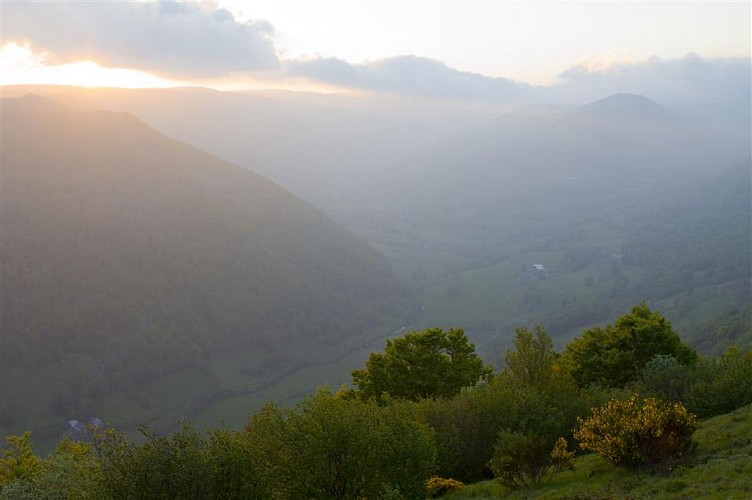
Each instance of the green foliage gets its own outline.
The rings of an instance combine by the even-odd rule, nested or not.
[[[374,398],[380,399],[387,395],[396,398],[412,400],[423,398],[449,398],[458,394],[462,388],[472,386],[489,376],[492,369],[484,364],[474,351],[474,345],[469,342],[462,329],[452,329],[446,332],[439,328],[430,328],[426,330],[409,332],[401,337],[387,340],[384,353],[371,353],[364,369],[352,371],[353,381],[363,399]]]
[[[505,358],[505,369],[516,382],[534,386],[538,386],[548,383],[553,375],[553,366],[558,356],[553,349],[552,340],[541,325],[536,324],[532,333],[527,327],[519,327],[515,329],[514,350],[507,351]]]
[[[123,435],[111,429],[96,432],[93,446],[99,458],[107,496],[113,498],[153,498],[157,499],[188,498],[267,498],[269,493],[260,480],[259,466],[250,444],[239,432],[222,429],[215,429],[206,434],[199,433],[187,425],[182,425],[179,430],[168,436],[159,436],[142,427],[146,441],[140,445],[129,443]]]
[[[679,204],[646,217],[633,230],[624,247],[625,262],[645,268],[644,296],[654,299],[671,296],[679,292],[730,282],[747,281],[752,271],[752,250],[750,200],[751,183],[748,162],[727,170],[709,182],[705,180],[702,189],[687,199],[686,194]],[[746,293],[736,298],[739,306],[746,307],[749,303],[749,289],[747,284]],[[704,342],[705,332],[697,332],[696,340],[700,343]],[[735,342],[732,331],[732,335],[727,341]],[[749,316],[745,323],[749,326]]]
[[[666,475],[614,466],[593,454],[580,455],[575,461],[575,470],[560,473],[534,490],[511,490],[494,480],[470,484],[462,490],[446,496],[453,499],[465,498],[556,499],[577,499],[646,498],[661,500],[674,500],[678,498],[689,498],[748,499],[752,494],[752,484],[749,479],[752,475],[752,406],[749,405],[734,412],[702,421],[693,436],[698,443],[695,459],[691,467],[679,467]]]
[[[465,488],[465,484],[459,481],[450,478],[432,477],[427,482],[427,486],[428,496],[431,498],[438,498],[452,492],[458,491]]]
[[[695,365],[684,365],[680,363],[671,355],[655,355],[643,368],[634,382],[628,385],[637,392],[654,396],[664,400],[686,403],[686,397],[695,378],[695,374],[703,361],[701,358]]]
[[[0,487],[17,479],[22,479],[35,473],[40,464],[40,460],[33,452],[30,442],[31,433],[28,431],[19,436],[9,436],[4,439],[9,447],[2,449],[2,458],[0,458]]]
[[[569,369],[577,384],[583,387],[593,384],[600,384],[610,387],[621,388],[628,382],[636,379],[640,370],[656,355],[671,355],[684,365],[694,361],[697,356],[693,349],[682,342],[667,320],[657,312],[653,311],[644,302],[632,307],[631,312],[617,319],[614,325],[607,325],[603,328],[597,327],[584,331],[582,336],[573,340],[566,348],[564,356]]]
[[[639,401],[636,395],[625,401],[615,400],[592,410],[592,415],[586,419],[578,418],[578,427],[573,434],[582,449],[592,451],[615,465],[631,468],[645,467],[654,468],[666,466],[671,461],[675,462],[687,459],[694,449],[692,434],[698,427],[697,418],[688,412],[681,404],[663,402],[655,398],[649,398]]]
[[[435,429],[438,463],[437,473],[443,477],[451,477],[467,483],[487,477],[487,463],[493,451],[493,445],[499,431],[507,422],[509,414],[506,410],[509,402],[512,398],[511,389],[507,387],[500,387],[498,381],[494,380],[489,384],[479,389],[471,391],[464,391],[450,400],[425,400],[417,403],[416,412],[419,419]]]
[[[590,408],[618,395],[619,391],[598,387],[578,388],[560,367],[556,354],[552,348],[550,339],[542,327],[536,326],[534,332],[524,328],[518,328],[514,348],[506,354],[507,366],[503,372],[484,385],[462,392],[450,400],[423,400],[416,405],[416,414],[436,431],[438,459],[438,473],[444,477],[451,477],[467,482],[477,481],[491,474],[488,465],[500,432],[507,429],[525,435],[535,435],[544,439],[549,453],[559,437],[569,437],[578,417],[586,416]]]
[[[270,491],[268,484],[264,479],[258,452],[252,445],[251,441],[241,433],[223,428],[209,430],[208,448],[206,452],[207,471],[204,476],[210,484],[209,488],[215,498],[232,499],[257,499],[268,498]]]
[[[106,490],[99,462],[93,454],[90,443],[72,441],[63,438],[58,444],[53,453],[41,460],[32,473],[16,479],[1,489],[0,496],[3,500],[32,498],[36,500],[57,500],[63,498],[87,500],[98,500],[107,496]]]
[[[338,398],[326,390],[320,390],[318,394],[305,399],[292,410],[283,410],[270,405],[249,420],[246,430],[248,437],[260,454],[267,480],[273,483],[275,494],[288,498],[338,498],[379,497],[397,492],[399,496],[407,498],[425,498],[426,479],[434,472],[436,454],[433,433],[428,427],[415,421],[407,406],[399,404],[380,406],[374,401]]]
[[[495,476],[502,484],[514,488],[530,488],[538,484],[547,474],[573,469],[574,453],[567,450],[567,441],[563,438],[557,439],[553,445],[544,437],[534,433],[526,434],[504,430],[499,434],[494,453],[489,465]]]
[[[111,430],[98,433],[95,439],[95,448],[99,454],[110,495],[114,498],[137,498],[146,495],[152,498],[187,498],[192,491],[199,495],[208,493],[205,480],[206,464],[202,456],[205,440],[189,426],[182,426],[180,430],[171,436],[158,436],[144,428],[140,429],[147,441],[141,445],[129,444],[123,436]]]
[[[481,387],[463,392],[450,400],[428,400],[417,403],[416,412],[419,418],[435,429],[438,457],[438,473],[444,477],[452,477],[468,483],[489,477],[491,473],[488,467],[500,431],[507,429],[525,434],[534,433],[543,437],[549,445],[549,452],[558,436],[569,437],[578,416],[585,416],[593,405],[598,405],[613,396],[613,392],[598,388],[578,389],[565,380],[553,379],[548,385],[539,387],[521,385],[509,377],[502,375]]]
[[[697,365],[692,375],[692,379],[685,398],[685,403],[688,409],[700,417],[705,418],[729,412],[748,404],[752,403],[752,351],[743,351],[737,348],[731,348],[720,358],[703,358]]]
[[[693,365],[682,365],[671,356],[655,356],[644,368],[632,387],[639,392],[649,394],[666,400],[680,402],[686,406],[689,411],[703,418],[727,413],[752,402],[752,351],[744,352],[737,348],[731,348],[721,357],[702,357]]]

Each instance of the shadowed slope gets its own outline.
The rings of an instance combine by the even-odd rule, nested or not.
[[[338,339],[379,323],[388,314],[403,315],[411,302],[380,254],[327,218],[323,213],[264,178],[161,135],[128,114],[78,110],[36,96],[2,100],[2,312],[4,365],[8,368],[38,366],[55,361],[87,359],[85,374],[96,382],[97,391],[136,384],[180,367],[194,364],[209,354],[239,349],[258,350],[269,365],[290,360],[283,350],[304,338],[320,344],[322,353]]]

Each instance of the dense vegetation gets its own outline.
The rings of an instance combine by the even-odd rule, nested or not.
[[[644,302],[632,308],[631,313],[618,319],[614,325],[607,325],[603,328],[597,327],[583,331],[582,336],[569,343],[564,354],[569,369],[577,384],[582,387],[597,383],[604,386],[618,388],[633,380],[655,356],[670,356],[685,366],[694,361],[697,356],[694,350],[682,342],[678,335],[674,332],[669,322],[659,314],[650,310]]]
[[[550,481],[532,490],[512,490],[493,480],[472,484],[446,497],[451,499],[472,498],[547,499],[580,498],[653,498],[661,500],[673,500],[677,498],[748,498],[752,492],[752,485],[749,480],[752,470],[752,405],[748,405],[733,412],[702,421],[694,435],[697,446],[692,466],[680,466],[669,474],[656,474],[613,466],[594,454],[581,455],[575,461],[574,470],[560,473]]]
[[[355,394],[364,399],[381,399],[390,397],[411,400],[417,400],[433,397],[450,398],[459,393],[462,388],[474,385],[491,374],[492,368],[484,364],[474,351],[474,347],[461,329],[452,329],[446,332],[439,328],[433,328],[420,332],[410,332],[396,339],[388,339],[383,353],[371,353],[366,363],[366,368],[353,371],[353,382],[357,389]]]
[[[496,475],[505,488],[539,488],[540,481],[570,469],[576,463],[574,449],[593,450],[618,466],[641,471],[686,474],[701,457],[693,454],[696,444],[691,435],[697,425],[691,407],[704,408],[705,418],[752,404],[752,351],[731,350],[724,358],[691,358],[685,366],[661,350],[661,339],[673,339],[670,323],[642,303],[617,320],[618,326],[633,325],[656,352],[635,378],[621,388],[608,381],[578,385],[566,356],[553,351],[551,340],[541,326],[517,330],[514,348],[505,355],[510,364],[485,382],[482,373],[455,397],[443,397],[438,391],[416,401],[385,397],[383,393],[370,398],[352,397],[352,392],[323,389],[288,410],[272,404],[251,416],[243,430],[211,429],[201,434],[187,425],[173,435],[161,436],[144,429],[145,443],[135,445],[114,429],[91,429],[87,442],[61,441],[55,452],[42,459],[32,453],[27,435],[11,437],[0,461],[0,498],[34,497],[119,498],[174,498],[193,496],[224,498],[351,498],[355,497],[426,498],[429,482],[432,495],[461,488],[457,482],[474,482]],[[740,388],[732,395],[723,395],[726,406],[715,405],[718,395],[712,390],[721,380]],[[675,381],[677,366],[682,374],[686,391],[669,395],[660,392]],[[750,457],[741,455],[738,460],[738,474],[750,469]],[[664,327],[648,331],[639,327],[647,318]],[[460,335],[457,347],[472,354],[473,346]],[[391,342],[408,352],[412,349],[410,343]]]

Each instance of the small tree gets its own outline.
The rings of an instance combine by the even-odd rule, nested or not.
[[[648,398],[641,401],[633,395],[629,400],[623,401],[615,400],[592,410],[592,416],[585,420],[578,418],[578,428],[573,432],[582,449],[592,451],[615,465],[630,468],[648,467],[655,468],[665,466],[668,462],[681,460],[687,458],[695,448],[691,438],[692,434],[697,428],[697,418],[691,414],[679,403],[667,403],[655,398]]]
[[[573,469],[574,452],[568,451],[566,439],[559,437],[552,447],[549,441],[542,436],[535,434],[526,434],[504,430],[499,435],[494,454],[489,465],[495,476],[502,484],[514,488],[530,488],[536,485],[546,476],[560,471]]]
[[[66,438],[58,442],[55,450],[45,458],[38,461],[32,472],[17,477],[10,483],[0,486],[0,498],[5,500],[14,499],[58,499],[66,498],[86,500],[93,500],[108,497],[100,470],[100,463],[93,454],[89,443],[78,441],[71,441]]]
[[[31,475],[36,472],[40,465],[40,459],[33,452],[31,445],[29,441],[31,433],[27,431],[20,436],[11,436],[4,438],[10,447],[2,450],[2,458],[0,458],[0,487],[14,480],[24,478]]]
[[[540,324],[536,324],[532,332],[526,327],[519,327],[515,329],[514,350],[508,350],[505,356],[505,371],[517,382],[533,386],[539,386],[549,382],[553,374],[553,368],[557,355],[553,348],[552,340],[545,330]]]
[[[484,364],[474,351],[474,345],[470,342],[462,329],[452,329],[447,332],[439,328],[431,328],[426,330],[409,332],[402,337],[387,340],[384,353],[372,353],[366,363],[365,369],[352,371],[353,383],[358,386],[358,393],[363,399],[374,398],[381,399],[387,394],[392,397],[413,400],[424,398],[449,398],[459,393],[462,388],[474,385],[491,374],[492,369]]]

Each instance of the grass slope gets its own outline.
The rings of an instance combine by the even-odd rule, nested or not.
[[[454,499],[467,498],[539,498],[543,499],[622,498],[652,498],[656,499],[699,498],[747,499],[752,497],[752,404],[725,415],[718,416],[703,422],[694,437],[698,444],[695,466],[680,468],[669,476],[658,476],[616,468],[594,455],[586,455],[577,459],[574,471],[559,474],[548,483],[530,491],[513,491],[492,480],[473,484],[460,491],[445,497]]]

